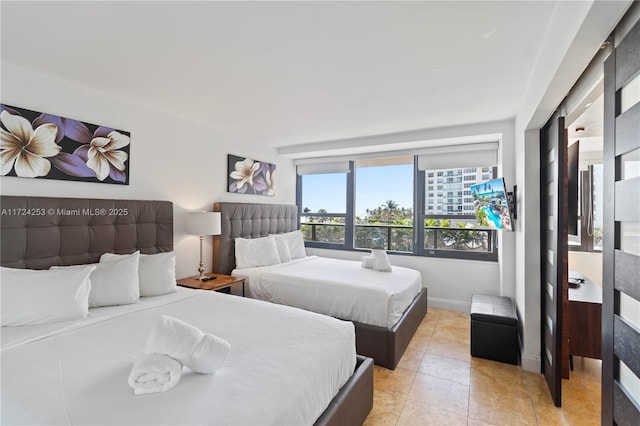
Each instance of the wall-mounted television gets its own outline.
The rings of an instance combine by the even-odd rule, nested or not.
[[[470,186],[476,218],[481,228],[486,228],[513,231],[513,225],[512,227],[513,218],[508,194],[505,188],[504,178],[498,178],[482,183]]]

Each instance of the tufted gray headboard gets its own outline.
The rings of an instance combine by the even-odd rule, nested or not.
[[[213,210],[221,213],[221,236],[214,237],[213,268],[214,273],[230,274],[235,267],[235,246],[234,241],[235,237],[248,238],[256,238],[270,235],[298,230],[297,205],[245,203],[231,203],[215,202]]]
[[[124,254],[139,250],[146,255],[173,250],[173,203],[165,201],[88,199],[12,196],[0,196],[0,216],[1,239],[0,264],[7,267],[37,269],[45,269],[53,265],[63,265],[97,263],[102,254],[108,252]]]

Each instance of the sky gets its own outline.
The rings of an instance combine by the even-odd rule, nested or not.
[[[392,200],[397,203],[399,208],[413,208],[413,164],[400,165],[356,168],[356,215],[362,217],[366,216],[366,209],[374,209],[383,204],[388,200]],[[322,175],[303,175],[303,209],[307,207],[313,212],[317,212],[319,208],[324,208],[330,213],[346,213],[346,179],[345,174],[326,174]]]

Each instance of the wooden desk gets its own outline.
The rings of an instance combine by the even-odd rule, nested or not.
[[[569,287],[569,320],[570,324],[569,333],[569,356],[573,355],[598,359],[601,359],[602,345],[602,288],[592,282],[579,272],[569,271],[569,278],[580,278],[585,280],[578,288],[573,288]]]

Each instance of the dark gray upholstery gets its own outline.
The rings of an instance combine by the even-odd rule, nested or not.
[[[324,412],[315,422],[313,426],[350,426],[363,424],[373,406],[373,359],[357,356],[357,361],[354,373],[341,389],[337,396],[333,398],[329,405]]]
[[[507,297],[483,295],[479,294],[473,294],[472,299],[470,315],[472,320],[480,320],[486,322],[505,324],[512,325],[516,325],[518,320],[516,312],[511,299]]]
[[[230,203],[216,202],[213,210],[221,213],[221,235],[214,238],[214,249],[213,272],[224,274],[230,274],[235,267],[235,246],[234,241],[235,237],[246,238],[257,238],[275,234],[298,230],[297,205],[241,203]]]
[[[518,318],[512,300],[508,297],[473,294],[471,305],[471,355],[474,356],[517,365],[520,352],[518,341]]]
[[[173,203],[165,201],[116,200],[11,196],[0,196],[1,220],[1,241],[0,264],[7,267],[35,269],[46,269],[53,265],[85,264],[98,262],[101,255],[107,252],[125,254],[139,250],[146,255],[173,250]]]

